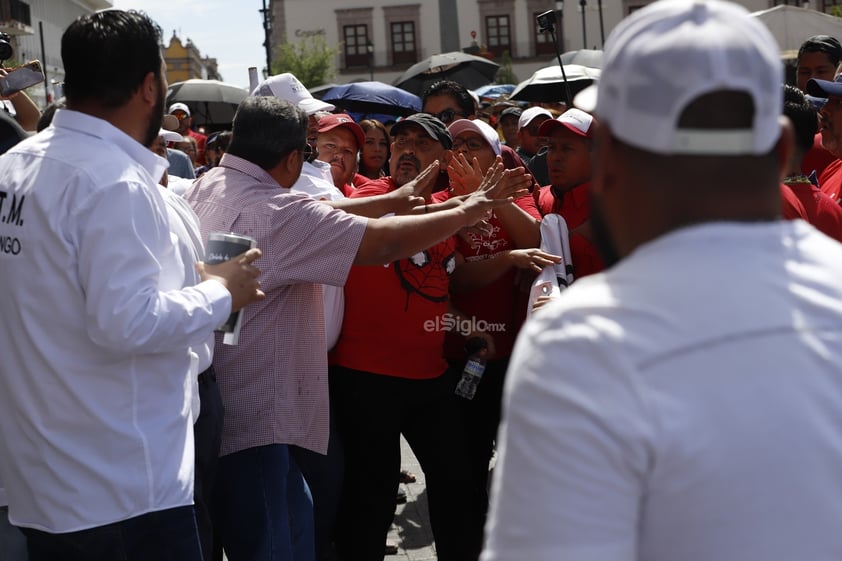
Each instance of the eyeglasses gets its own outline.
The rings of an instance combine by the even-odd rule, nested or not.
[[[466,140],[456,139],[453,141],[452,148],[455,151],[461,151],[463,148],[469,151],[474,152],[481,150],[484,148],[489,147],[486,142],[478,138],[470,138]]]
[[[467,115],[452,109],[447,109],[437,114],[429,113],[432,116],[437,118],[441,121],[446,125],[454,121],[457,116],[466,119]]]

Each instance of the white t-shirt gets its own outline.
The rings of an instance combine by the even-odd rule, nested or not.
[[[333,184],[329,165],[316,159],[313,163],[304,162],[300,177],[292,187],[290,191],[308,194],[312,199],[334,201],[344,199],[343,193]],[[344,288],[321,284],[323,292],[324,315],[327,349],[331,349],[336,343],[341,333],[341,329],[344,318]]]
[[[520,334],[508,374],[501,439],[483,560],[580,561],[839,561],[842,544],[842,246],[801,221],[750,224],[718,223],[682,229],[646,244],[608,272],[580,280],[551,305],[539,311]]]
[[[192,504],[194,458],[190,401],[190,347],[203,344],[210,332],[230,314],[230,295],[221,284],[211,280],[185,289],[183,263],[172,238],[164,201],[156,186],[167,162],[107,122],[75,111],[58,110],[50,128],[20,143],[0,158],[0,190],[6,196],[0,214],[0,237],[8,250],[0,252],[0,305],[2,353],[0,364],[0,468],[8,496],[11,523],[52,532],[70,532],[110,523],[154,511]]]

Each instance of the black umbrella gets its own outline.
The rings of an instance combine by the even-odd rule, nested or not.
[[[399,116],[407,116],[421,111],[421,101],[418,96],[403,89],[377,81],[364,81],[351,83],[334,87],[322,96],[322,101],[327,102],[352,113],[381,114]]]
[[[485,58],[457,51],[430,56],[412,66],[394,82],[395,86],[420,96],[427,87],[437,81],[444,79],[452,80],[472,90],[491,83],[495,78],[499,65]]]
[[[560,67],[556,64],[538,70],[529,78],[518,85],[510,96],[510,100],[540,102],[556,102],[565,100],[564,79]],[[571,91],[571,95],[574,96],[585,88],[591,85],[599,78],[600,70],[577,65],[564,65],[566,77]]]
[[[248,96],[248,92],[243,88],[215,80],[193,79],[172,84],[167,93],[167,106],[176,102],[185,103],[190,109],[194,125],[230,125],[239,103]]]

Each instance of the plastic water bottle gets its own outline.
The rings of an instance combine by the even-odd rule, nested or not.
[[[487,344],[484,338],[475,337],[470,339],[466,342],[466,349],[467,360],[460,379],[455,390],[455,394],[465,399],[472,400],[475,395],[486,366],[486,360]]]

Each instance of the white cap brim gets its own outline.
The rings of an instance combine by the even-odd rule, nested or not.
[[[166,130],[162,128],[159,132],[159,136],[164,138],[168,142],[184,142],[184,137],[180,134],[176,132]]]
[[[316,98],[309,99],[305,99],[298,102],[298,107],[305,112],[308,116],[320,111],[332,112],[336,107],[333,105],[322,101]]]

